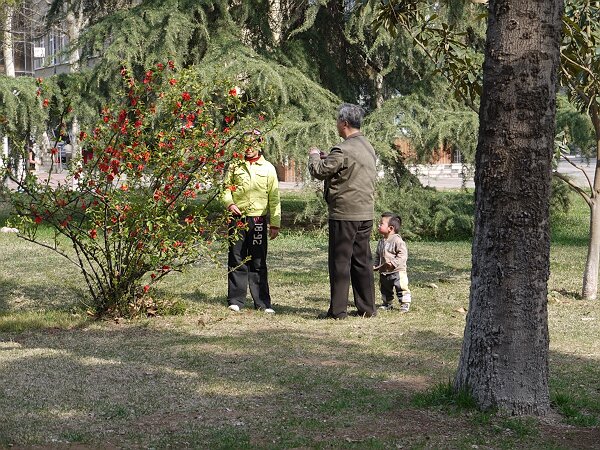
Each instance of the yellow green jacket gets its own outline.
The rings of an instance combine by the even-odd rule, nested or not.
[[[234,204],[246,215],[252,217],[270,215],[270,224],[275,227],[280,227],[281,221],[281,213],[280,196],[276,171],[273,165],[261,156],[256,162],[250,163],[246,161],[242,164],[229,171],[226,182],[228,187],[223,196],[223,200],[226,206]]]

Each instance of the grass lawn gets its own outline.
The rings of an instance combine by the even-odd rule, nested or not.
[[[352,317],[345,321],[324,321],[314,319],[328,305],[327,240],[323,234],[289,231],[270,243],[270,283],[276,314],[272,317],[248,308],[234,314],[226,309],[226,266],[198,265],[185,273],[169,276],[159,295],[185,302],[188,311],[182,315],[115,323],[91,321],[85,316],[83,283],[75,267],[52,252],[19,239],[13,233],[0,235],[0,447],[103,448],[338,448],[342,449],[435,448],[546,448],[551,449],[598,448],[600,440],[600,322],[598,302],[583,302],[579,295],[586,252],[587,214],[579,202],[571,213],[554,224],[549,286],[550,360],[550,384],[554,413],[543,419],[509,417],[475,411],[448,394],[447,383],[453,377],[459,355],[469,294],[470,250],[469,242],[409,242],[409,276],[414,301],[410,314],[389,311],[371,319]]]

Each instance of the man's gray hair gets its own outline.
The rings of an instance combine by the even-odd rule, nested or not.
[[[365,112],[363,108],[357,105],[348,103],[343,103],[338,109],[338,120],[343,121],[347,121],[351,127],[356,129],[360,129]]]

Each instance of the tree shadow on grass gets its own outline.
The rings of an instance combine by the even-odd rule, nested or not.
[[[417,392],[447,380],[449,372],[448,365],[457,362],[461,339],[427,331],[412,331],[404,334],[402,347],[375,353],[369,343],[344,334],[349,331],[348,322],[315,322],[302,327],[272,326],[265,330],[265,323],[257,319],[256,330],[236,329],[238,317],[210,323],[202,329],[180,330],[108,325],[80,330],[21,334],[2,347],[0,371],[0,406],[4,413],[0,421],[0,444],[46,444],[76,440],[93,445],[219,447],[230,432],[244,437],[253,448],[271,446],[274,440],[280,448],[343,445],[352,442],[363,443],[365,426],[381,443],[412,443],[426,432],[430,446],[445,445],[449,448],[454,437],[460,441],[474,432],[485,436],[486,430],[458,415],[448,416],[442,411],[431,411],[423,414],[411,407],[410,398]],[[589,360],[574,358],[570,363],[582,370],[596,367]],[[376,325],[370,327],[361,322],[367,334],[383,335]]]
[[[305,318],[315,318],[321,312],[327,309],[329,302],[329,297],[317,297],[307,296],[302,298],[301,302],[307,302],[315,305],[314,307],[310,306],[304,306],[300,304],[295,305],[287,298],[285,303],[278,302],[277,299],[273,299],[273,307],[278,315],[292,315]],[[227,307],[227,300],[226,296],[211,296],[198,289],[193,292],[188,294],[183,294],[182,298],[192,304],[200,306],[218,306]],[[244,304],[243,309],[250,310],[254,309],[254,302],[248,293]]]
[[[428,283],[449,282],[458,279],[469,279],[471,270],[470,267],[466,268],[457,268],[437,260],[415,257],[411,256],[408,262],[408,267],[411,283],[419,283],[424,284]]]
[[[71,283],[67,286],[59,284],[59,280],[55,283],[48,283],[38,279],[25,282],[18,282],[13,278],[6,278],[0,274],[0,314],[18,310],[32,310],[51,309],[66,310],[75,306],[82,306],[81,299],[87,295],[87,292]]]

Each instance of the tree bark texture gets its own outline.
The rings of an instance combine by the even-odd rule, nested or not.
[[[596,165],[591,195],[587,200],[590,208],[590,225],[588,251],[584,272],[582,294],[583,299],[588,300],[597,300],[597,295],[600,260],[600,206],[599,202],[600,196],[600,158],[600,111],[597,101],[592,103],[589,113],[594,127],[596,139]]]
[[[549,408],[548,375],[548,354],[547,283],[549,275],[549,203],[551,183],[551,165],[554,137],[559,50],[563,4],[561,0],[490,0],[484,68],[484,80],[480,111],[480,125],[475,174],[476,192],[475,231],[473,243],[470,302],[455,387],[468,390],[482,409],[498,408],[511,414],[545,414]]]

